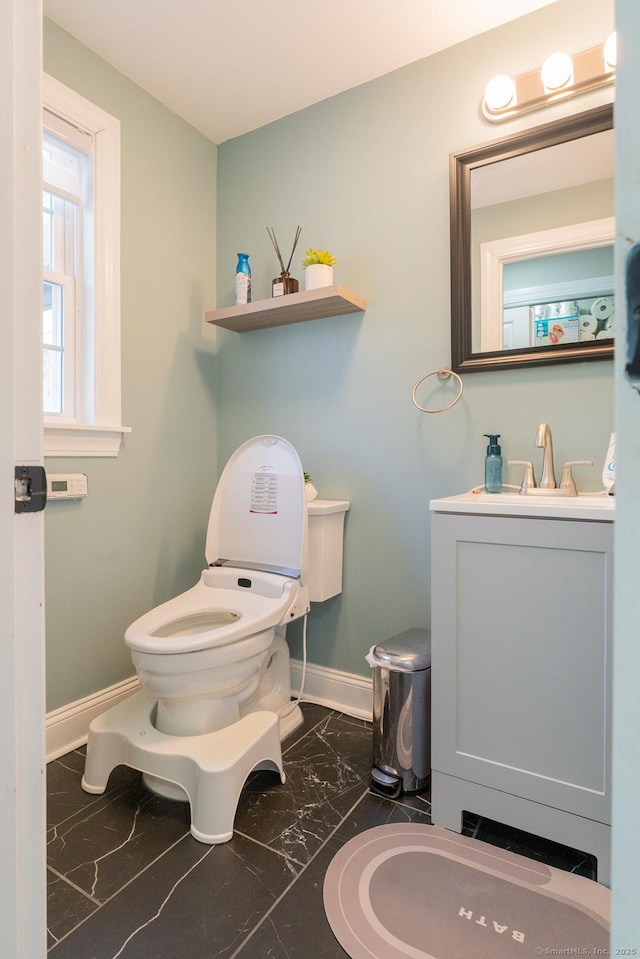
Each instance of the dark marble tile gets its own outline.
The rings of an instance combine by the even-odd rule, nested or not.
[[[234,959],[342,959],[347,955],[334,936],[325,915],[323,903],[323,890],[324,876],[336,850],[325,846],[305,869],[301,876],[287,892],[283,898],[245,942]]]
[[[280,855],[237,835],[227,844],[207,847],[186,836],[53,949],[48,954],[56,959],[116,959],[228,959],[295,878],[297,868]]]
[[[365,830],[392,822],[430,822],[424,814],[406,805],[367,793],[345,818],[338,829],[329,839],[274,908],[244,944],[237,954],[237,959],[342,959],[347,955],[335,938],[326,917],[323,902],[323,887],[326,871],[334,855],[347,841]]]
[[[331,710],[317,704],[301,702],[300,707],[303,718],[303,723],[282,741],[282,749],[283,755],[305,736],[305,735],[321,722],[326,721],[329,715],[337,715]]]
[[[102,797],[100,803],[81,811],[50,831],[47,851],[49,865],[97,901],[104,902],[190,830],[190,812],[188,803],[173,802],[153,795],[136,780],[133,785]]]
[[[84,769],[84,765],[86,757],[86,745],[71,751],[48,764],[48,769],[58,764],[71,771],[76,772],[82,775]]]
[[[404,794],[395,801],[400,803],[424,814],[430,817],[431,813],[431,807],[430,790],[428,789],[419,793],[411,794]]]
[[[87,897],[49,869],[47,873],[47,929],[48,947],[51,947],[97,909],[97,904]]]
[[[390,823],[397,823],[412,822],[430,824],[430,815],[417,808],[406,804],[400,800],[392,800],[367,792],[356,806],[351,811],[329,841],[330,845],[337,849],[354,836],[372,828]]]
[[[597,879],[597,861],[594,856],[497,822],[464,812],[462,834],[557,868],[591,879]]]
[[[336,714],[337,715],[346,722],[366,730],[371,737],[372,735],[372,722],[361,718],[352,716],[338,711]]]
[[[73,752],[47,764],[46,775],[47,801],[47,822],[48,826],[56,825],[80,810],[94,803],[98,797],[85,793],[81,788],[80,783],[84,766],[84,758]]]
[[[279,851],[302,864],[307,863],[367,787],[371,764],[371,738],[369,730],[347,722],[338,715],[330,713],[285,754],[284,765],[287,781],[283,786],[272,775],[261,773],[252,778],[241,795],[235,822],[236,830]]]
[[[56,826],[80,811],[87,809],[102,801],[102,797],[84,792],[81,787],[81,779],[84,772],[85,757],[81,752],[74,751],[47,764],[47,826]],[[112,772],[104,795],[108,795],[121,788],[139,775],[133,770],[124,766],[119,766]]]

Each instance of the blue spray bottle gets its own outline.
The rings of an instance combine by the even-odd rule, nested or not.
[[[486,492],[493,493],[500,493],[502,490],[502,470],[503,462],[501,452],[501,447],[498,443],[501,434],[484,434],[489,440],[485,460],[485,482],[484,487]]]
[[[238,261],[236,269],[235,299],[236,305],[242,305],[251,303],[251,269],[248,260],[250,254],[242,253],[237,253]]]

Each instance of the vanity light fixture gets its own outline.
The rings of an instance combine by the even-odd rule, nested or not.
[[[574,80],[573,63],[572,58],[567,54],[563,52],[557,52],[548,57],[543,64],[540,74],[545,94],[553,94],[572,84]]]
[[[494,77],[487,85],[482,103],[482,112],[485,118],[495,122],[539,109],[549,104],[600,88],[613,82],[615,78],[616,60],[616,35],[614,31],[608,38],[606,43],[571,56],[561,52],[554,53],[546,59],[541,69],[523,74],[513,79],[504,75]]]
[[[603,51],[605,72],[615,71],[617,63],[617,34],[615,31],[610,34],[605,43]]]
[[[516,103],[516,87],[514,82],[509,76],[503,75],[498,75],[489,81],[485,90],[485,100],[489,108],[493,111],[499,111],[515,107]]]

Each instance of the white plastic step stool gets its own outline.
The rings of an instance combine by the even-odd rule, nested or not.
[[[285,782],[277,713],[261,710],[249,714],[230,726],[208,734],[184,737],[160,733],[151,723],[156,700],[143,689],[94,719],[90,726],[82,788],[88,793],[103,794],[110,774],[117,765],[123,764],[178,786],[186,793],[191,809],[191,833],[199,842],[218,844],[231,840],[238,800],[247,777],[252,770],[265,769],[279,772],[281,783]]]

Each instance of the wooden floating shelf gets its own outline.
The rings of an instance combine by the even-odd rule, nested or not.
[[[206,321],[222,328],[236,332],[252,331],[339,315],[366,311],[365,301],[344,287],[336,285],[308,291],[304,291],[274,298],[257,301],[246,305],[229,307],[206,312],[205,317]]]

